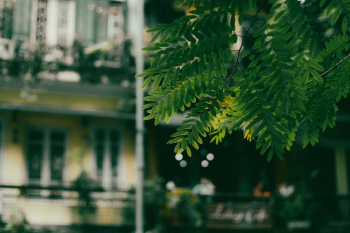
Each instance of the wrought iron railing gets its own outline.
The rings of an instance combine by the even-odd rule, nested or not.
[[[161,224],[165,232],[186,232],[215,232],[219,230],[231,230],[243,231],[247,230],[251,232],[266,231],[274,232],[279,230],[329,233],[333,232],[346,233],[350,226],[350,195],[320,194],[306,195],[302,196],[298,195],[288,198],[273,196],[265,198],[257,198],[252,195],[219,193],[212,196],[196,196],[189,191],[173,193],[145,189],[146,218],[153,222],[157,218],[156,224]],[[95,187],[88,189],[80,189],[75,187],[53,186],[46,187],[30,185],[19,186],[9,185],[0,185],[0,190],[20,190],[15,193],[3,195],[2,202],[15,202],[22,198],[26,198],[30,203],[42,205],[51,203],[68,206],[79,206],[79,194],[90,193],[92,202],[98,208],[106,207],[124,209],[128,220],[134,221],[135,196],[133,191],[121,190],[105,190],[99,187]],[[36,196],[27,195],[29,190],[39,190],[40,195]],[[147,226],[153,225],[146,221]],[[41,191],[46,191],[45,196]],[[151,215],[156,215],[152,220]]]
[[[133,83],[133,78],[129,75],[132,71],[130,64],[130,55],[127,43],[118,46],[109,41],[99,43],[89,47],[85,47],[78,41],[74,42],[73,46],[68,47],[59,45],[55,46],[48,46],[43,43],[38,43],[34,44],[30,43],[17,42],[9,39],[0,38],[0,76],[19,77],[29,74],[39,80],[47,79],[52,80],[53,77],[58,80],[58,73],[64,71],[72,71],[77,73],[80,77],[80,82],[101,83],[120,83],[126,80]],[[118,48],[122,45],[123,49]]]

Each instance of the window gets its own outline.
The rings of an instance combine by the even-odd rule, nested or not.
[[[58,10],[57,29],[57,43],[61,45],[65,45],[67,44],[67,40],[68,18],[68,2],[64,2],[60,1],[58,5]]]
[[[5,38],[9,39],[11,38],[12,30],[12,23],[11,25],[13,13],[12,6],[12,4],[1,1],[0,4],[0,38]]]
[[[112,41],[115,46],[114,57],[114,62],[122,63],[122,59],[121,59],[124,55],[124,39],[125,41],[124,32],[124,14],[123,12],[124,10],[122,6],[114,6],[116,7],[112,7],[109,9],[108,22],[108,39]]]
[[[30,29],[31,22],[32,2],[30,1],[16,1],[14,5],[13,26],[13,31],[12,38],[17,41],[23,41],[28,42],[30,39],[31,30]]]
[[[65,46],[69,46],[73,44],[75,34],[76,2],[74,1],[61,0],[57,1],[47,1],[47,14],[46,44],[50,46],[60,45]]]
[[[64,156],[66,149],[66,133],[63,129],[49,128],[33,128],[28,129],[27,136],[27,145],[26,150],[27,168],[28,180],[29,184],[42,185],[44,186],[49,185],[62,185],[64,182],[64,163],[65,159]]]
[[[119,129],[115,128],[109,128],[99,127],[94,129],[93,136],[93,152],[94,154],[93,159],[93,163],[95,167],[95,173],[98,184],[105,188],[112,188],[117,187],[117,179],[119,175],[118,167],[120,159],[121,149],[121,134]]]
[[[60,45],[69,46],[73,44],[75,33],[76,1],[62,0],[22,0],[14,2],[13,23],[13,29],[12,38],[16,40],[28,42],[28,41],[33,42],[42,41],[51,46]],[[3,27],[2,21],[0,20],[0,35]],[[1,20],[1,6],[0,4],[0,18]]]
[[[108,40],[112,41],[114,45],[123,47],[124,41],[124,29],[125,31],[124,18],[125,4],[120,2],[105,1],[85,0],[77,0],[76,3],[76,21],[76,32],[80,37],[84,45],[90,46],[90,45]]]

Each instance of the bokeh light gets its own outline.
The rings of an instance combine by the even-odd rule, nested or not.
[[[214,159],[214,155],[211,153],[207,154],[207,157],[206,157],[208,161],[212,161]]]
[[[179,161],[183,159],[183,155],[181,154],[176,154],[175,157],[176,160]]]
[[[203,160],[201,163],[201,166],[205,168],[206,167],[208,167],[209,163],[207,160]]]
[[[185,167],[187,166],[187,162],[184,160],[183,159],[180,163],[180,166],[184,168]]]

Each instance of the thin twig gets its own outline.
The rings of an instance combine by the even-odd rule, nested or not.
[[[348,55],[340,61],[334,66],[330,68],[326,71],[320,75],[322,77],[329,73],[331,71],[335,68],[341,64],[350,57],[350,54]]]
[[[237,56],[236,61],[234,65],[234,67],[228,79],[228,84],[229,84],[231,79],[233,76],[233,75],[237,68],[237,66],[239,62],[239,60],[242,48],[243,48],[243,41],[245,37],[249,31],[255,21],[260,10],[262,3],[257,10],[253,18],[253,19],[247,29],[242,37],[242,42],[238,51],[237,52]]]

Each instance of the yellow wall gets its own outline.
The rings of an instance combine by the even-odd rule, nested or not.
[[[24,165],[25,133],[27,127],[33,125],[62,127],[68,130],[68,151],[67,155],[72,158],[68,164],[69,180],[75,179],[79,174],[82,167],[88,171],[91,169],[91,149],[90,145],[84,145],[82,136],[87,135],[91,141],[92,126],[97,125],[113,126],[118,125],[123,126],[125,125],[125,121],[114,119],[108,119],[92,117],[89,117],[86,124],[84,126],[82,117],[78,116],[59,115],[51,114],[20,112],[17,113],[17,120],[13,122],[13,112],[1,110],[0,113],[0,117],[5,120],[6,130],[6,149],[4,183],[8,184],[19,185],[23,183],[24,177]],[[124,141],[124,149],[126,164],[126,182],[130,183],[134,182],[135,178],[134,149],[133,134],[132,130],[125,128]],[[77,153],[83,148],[86,150],[86,155],[82,165],[75,155],[75,158],[72,154]],[[18,131],[18,142],[14,143],[12,140],[12,132],[15,127]]]
[[[23,212],[28,222],[33,225],[44,225],[65,226],[75,224],[80,224],[85,223],[85,224],[108,225],[124,225],[128,223],[130,224],[130,219],[123,219],[122,208],[108,207],[103,206],[99,208],[94,212],[89,212],[81,213],[75,203],[71,203],[64,201],[56,201],[46,200],[42,201],[34,200],[27,202],[24,198],[20,198],[19,202],[13,202],[6,205],[6,211],[4,212],[3,219],[10,219],[11,215],[19,212]]]
[[[98,109],[101,110],[116,110],[119,102],[117,98],[96,97],[61,94],[53,93],[39,93],[36,101],[32,102],[20,97],[21,90],[14,90],[0,89],[0,102],[7,102],[21,104],[29,104],[44,105],[65,107],[74,108]]]
[[[53,127],[60,127],[66,129],[68,137],[67,142],[67,151],[66,158],[71,158],[66,164],[68,172],[68,177],[69,181],[73,181],[80,173],[82,169],[90,171],[92,167],[91,148],[90,144],[84,144],[83,139],[84,136],[88,138],[91,143],[92,132],[94,125],[115,126],[124,128],[123,140],[124,144],[125,172],[125,183],[126,187],[130,187],[134,184],[136,175],[134,152],[134,122],[109,118],[97,117],[86,117],[70,115],[51,114],[20,111],[0,110],[0,119],[4,121],[6,131],[5,135],[6,139],[5,145],[5,163],[3,180],[3,184],[12,185],[20,185],[24,184],[25,178],[25,136],[27,128],[34,125]],[[84,216],[80,215],[77,208],[77,203],[70,201],[67,203],[63,200],[56,203],[47,199],[35,199],[19,198],[8,202],[4,199],[4,210],[3,220],[9,221],[11,215],[19,210],[24,212],[30,224],[49,225],[66,225],[83,223],[84,221],[90,224],[109,225],[119,225],[126,222],[121,217],[121,208],[109,206],[110,203],[101,205],[98,204],[98,208],[95,213]],[[4,90],[0,89],[0,101],[5,103],[32,104],[44,106],[57,106],[71,108],[79,108],[103,110],[117,110],[117,106],[119,102],[116,98],[109,98],[68,95],[52,93],[38,93],[38,100],[34,102],[30,102],[20,97],[20,91],[16,90]],[[3,193],[8,196],[18,197],[19,193],[19,189],[3,189]],[[74,154],[80,153],[82,149],[86,152],[82,163]],[[15,128],[18,132],[18,141],[14,143],[12,133]],[[77,193],[69,192],[70,196]]]
[[[92,129],[95,125],[126,126],[126,121],[111,119],[93,117],[89,117],[84,125],[83,118],[79,116],[75,116],[35,113],[18,112],[16,121],[13,118],[13,111],[0,110],[0,116],[4,121],[6,129],[6,140],[4,184],[13,185],[19,185],[23,184],[25,173],[24,175],[25,157],[24,153],[25,145],[25,136],[26,128],[31,125],[37,125],[62,127],[68,129],[68,155],[84,147],[82,136],[87,135],[91,138]],[[78,224],[87,221],[91,224],[108,225],[119,225],[124,224],[121,214],[122,208],[110,207],[105,204],[99,207],[96,212],[83,216],[79,214],[77,207],[77,203],[71,201],[59,203],[45,199],[32,200],[24,198],[21,198],[16,201],[4,202],[4,210],[3,220],[8,221],[11,215],[19,210],[23,211],[27,218],[30,224],[49,225],[63,225]],[[124,151],[126,171],[126,183],[130,186],[134,183],[136,174],[134,155],[134,135],[133,131],[125,127],[124,132]],[[86,145],[86,156],[82,166],[78,159],[69,161],[68,166],[69,180],[72,181],[78,176],[81,171],[81,167],[84,167],[87,171],[91,171],[91,147]],[[4,194],[18,197],[20,191],[16,189],[4,189]],[[18,131],[18,142],[12,142],[12,131],[16,127]]]

